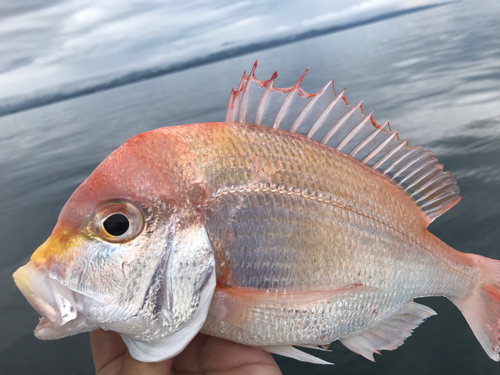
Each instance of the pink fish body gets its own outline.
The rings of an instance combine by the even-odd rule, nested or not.
[[[232,93],[225,122],[195,124],[157,129],[134,137],[106,158],[69,199],[51,236],[13,276],[19,289],[43,317],[35,332],[38,338],[52,339],[100,328],[119,331],[134,358],[144,361],[156,361],[177,355],[199,331],[313,363],[328,363],[293,347],[327,345],[336,340],[372,361],[374,352],[396,349],[423,320],[436,312],[412,300],[417,297],[446,296],[460,309],[489,357],[499,361],[500,261],[455,251],[426,230],[428,225],[460,200],[457,183],[430,152],[401,141],[388,124],[378,125],[357,106],[349,106],[342,93],[336,96],[331,82],[316,94],[308,94],[297,85],[282,90],[272,86],[276,75],[266,82],[255,79],[255,66]]]

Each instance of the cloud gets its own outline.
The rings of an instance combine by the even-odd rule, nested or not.
[[[0,20],[4,18],[9,18],[18,15],[36,11],[40,10],[44,8],[50,7],[57,3],[61,3],[67,0],[25,0],[21,1],[15,0],[3,0],[0,4]]]
[[[0,14],[4,11],[0,31],[0,99],[28,94],[45,88],[101,76],[184,62],[234,48],[289,37],[315,29],[347,22],[428,3],[424,0],[379,0],[361,1],[326,0],[311,2],[296,0],[274,2],[265,0],[247,1],[222,0],[158,1],[109,0],[105,1],[89,0],[43,1],[29,0],[20,2],[11,0],[0,5]]]

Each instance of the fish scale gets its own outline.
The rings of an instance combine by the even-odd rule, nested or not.
[[[253,307],[241,315],[250,316],[251,325],[242,324],[237,329],[230,323],[208,321],[204,329],[206,333],[253,345],[296,344],[300,342],[329,343],[343,336],[372,327],[397,311],[410,299],[421,296],[440,295],[461,296],[466,292],[461,281],[463,268],[444,276],[441,265],[435,263],[435,258],[395,230],[385,227],[381,223],[333,206],[302,197],[270,192],[266,193],[252,191],[227,193],[216,198],[207,208],[207,230],[217,259],[225,259],[230,271],[227,287],[279,291],[316,290],[339,289],[356,283],[378,289],[377,292],[362,292],[339,296],[329,301],[330,309],[318,317],[318,332],[328,331],[329,335],[319,334],[314,337],[309,325],[296,324],[318,314],[316,304],[305,306],[306,313],[297,315],[292,310],[283,314],[280,307]],[[279,334],[268,334],[269,325],[278,324],[272,319],[278,314]],[[279,265],[279,270],[262,267],[265,262]],[[213,303],[217,305],[217,296]]]
[[[234,283],[228,286],[273,289],[270,285],[242,285],[237,282],[235,272],[239,275],[261,275],[261,269],[249,269],[246,274],[240,267],[249,263],[249,258],[269,262],[278,267],[293,266],[294,274],[277,280],[274,274],[267,278],[280,282],[276,290],[284,290],[291,287],[314,288],[336,288],[355,283],[380,287],[393,287],[388,280],[401,272],[413,294],[419,290],[421,294],[445,293],[459,296],[463,291],[458,281],[463,275],[464,267],[457,265],[454,272],[450,270],[451,277],[444,282],[435,283],[440,289],[432,290],[430,282],[437,277],[442,280],[442,266],[431,253],[417,245],[399,232],[378,222],[334,206],[300,197],[274,192],[265,193],[252,191],[245,193],[235,192],[220,196],[207,209],[207,230],[215,253],[228,263],[232,273],[228,280]],[[257,196],[268,197],[274,204],[266,207],[259,205]],[[379,275],[375,278],[365,269],[371,269]],[[411,270],[424,273],[411,276]]]
[[[185,130],[187,136],[181,139],[190,143],[198,165],[203,174],[205,182],[213,195],[232,190],[265,189],[279,189],[308,195],[351,207],[389,222],[400,222],[403,226],[413,225],[422,231],[419,215],[407,215],[408,206],[398,198],[401,191],[384,179],[374,180],[369,169],[348,159],[342,154],[330,149],[309,141],[299,143],[293,134],[275,131],[273,132],[266,128],[249,125],[223,124],[204,127],[203,135],[209,139],[209,144],[218,145],[213,148],[200,147],[200,131],[194,127]],[[270,151],[268,144],[280,144],[280,153]],[[291,166],[290,170],[273,167],[282,161]],[[359,172],[362,177],[356,176]]]
[[[211,140],[201,143],[209,147],[200,147],[199,132],[195,126],[186,129],[182,141],[190,144],[211,196],[205,204],[207,230],[214,250],[218,277],[229,270],[224,287],[280,292],[339,289],[355,284],[377,288],[378,292],[369,294],[349,292],[350,296],[341,296],[331,301],[333,313],[321,316],[320,331],[327,330],[330,334],[312,336],[309,326],[301,330],[291,323],[301,319],[291,314],[279,318],[281,334],[268,334],[268,322],[262,316],[272,317],[276,309],[268,306],[258,311],[260,324],[253,322],[250,327],[240,323],[240,328],[211,315],[204,329],[205,333],[252,345],[275,345],[308,342],[325,344],[355,332],[359,334],[391,316],[413,298],[437,295],[461,297],[470,287],[462,282],[464,273],[474,278],[475,271],[448,255],[448,247],[424,230],[422,214],[401,189],[380,176],[372,177],[373,171],[349,157],[311,141],[305,141],[290,133],[249,124],[215,124],[206,129],[203,135]],[[316,314],[314,304],[304,306],[307,312],[304,317]],[[340,330],[334,328],[332,320],[357,323],[347,325],[339,324]],[[256,311],[240,313],[252,321]],[[272,271],[264,263],[277,265]],[[218,304],[216,292],[213,304]]]
[[[340,153],[320,145],[313,141],[297,143],[297,137],[289,133],[246,124],[196,124],[191,126],[185,126],[181,140],[189,143],[206,185],[212,197],[232,191],[279,191],[302,196],[346,208],[346,212],[358,212],[367,217],[403,231],[415,241],[435,241],[423,227],[424,219],[421,212],[405,194],[396,186],[380,176],[374,178],[372,170]],[[282,160],[295,168],[290,171],[272,167],[270,161]],[[202,145],[215,145],[218,147],[200,147],[200,131],[196,128],[204,126],[203,136],[209,139]],[[280,153],[267,152],[266,143],[280,144]],[[292,149],[296,152],[296,156],[290,157]],[[428,250],[432,251],[434,245],[429,245]],[[435,252],[435,256],[440,257],[441,252]],[[233,159],[237,166],[233,169]],[[235,148],[239,150],[237,155]]]

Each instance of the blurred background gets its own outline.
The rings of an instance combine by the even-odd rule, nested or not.
[[[362,100],[365,113],[372,111],[379,124],[390,118],[392,127],[411,143],[432,150],[457,180],[463,195],[462,202],[431,225],[430,230],[455,249],[500,259],[500,2],[496,0],[449,2],[427,0],[283,1],[156,1],[4,0],[0,2],[0,255],[0,374],[94,374],[87,334],[48,342],[37,341],[32,334],[39,317],[16,288],[10,276],[50,234],[62,206],[73,191],[111,151],[136,134],[159,127],[198,122],[223,121],[230,91],[237,86],[242,74],[258,59],[257,78],[266,80],[277,69],[276,87],[291,86],[307,67],[311,68],[301,87],[310,92],[317,92],[332,77],[338,92],[347,86],[347,98],[351,104]],[[499,374],[500,365],[487,357],[457,309],[445,298],[429,298],[419,301],[439,312],[416,330],[403,346],[392,352],[383,351],[374,364],[334,342],[331,353],[317,354],[335,363],[335,367],[312,365],[276,357],[284,374]]]

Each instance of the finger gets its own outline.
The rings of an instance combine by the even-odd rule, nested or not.
[[[147,363],[142,362],[138,361],[131,357],[129,353],[127,352],[121,368],[118,374],[121,375],[135,375],[139,374],[144,375],[171,375],[172,358],[161,362]]]
[[[254,374],[271,375],[282,374],[278,366],[270,354],[256,348],[201,334],[198,334],[184,351],[174,359],[173,368],[174,372],[187,373],[199,373],[212,372],[229,375],[234,374],[242,375],[245,374]]]
[[[118,369],[120,369],[123,359],[122,358],[127,351],[126,346],[118,333],[111,331],[106,331],[99,329],[89,333],[92,352],[96,373],[99,374],[106,367],[106,373],[110,374],[117,373]]]

